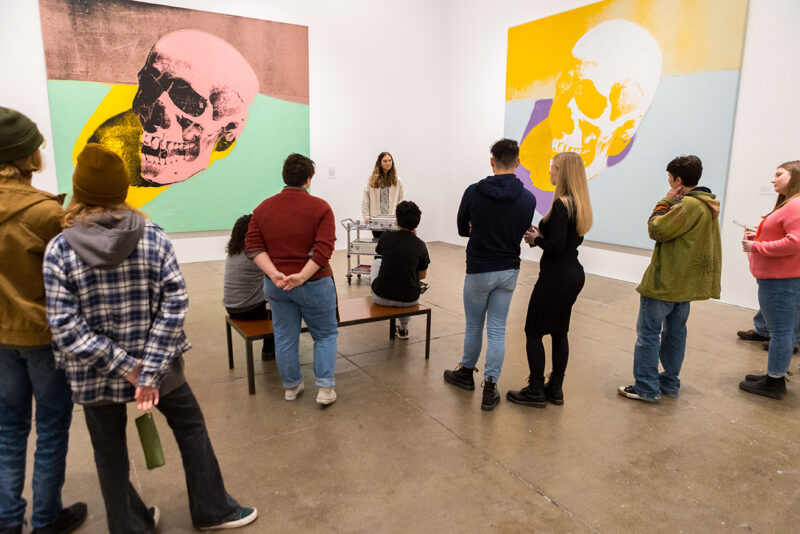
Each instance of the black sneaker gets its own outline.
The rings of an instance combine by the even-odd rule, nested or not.
[[[214,525],[203,527],[197,527],[201,530],[230,529],[242,527],[255,521],[257,517],[257,510],[254,508],[240,507],[239,509],[221,522]]]
[[[546,408],[546,397],[544,391],[543,378],[533,379],[529,378],[529,384],[520,390],[508,390],[506,397],[509,401],[516,404],[538,408]]]
[[[748,381],[747,380],[740,382],[739,389],[749,393],[780,400],[786,392],[785,377],[774,378],[767,375],[763,379]]]
[[[478,372],[478,368],[467,368],[459,364],[455,370],[448,370],[444,371],[444,377],[445,381],[466,390],[471,391],[475,389],[473,374]]]
[[[628,386],[620,386],[617,391],[619,395],[630,399],[639,400],[649,403],[654,404],[658,403],[661,399],[658,397],[644,397],[639,395],[635,390],[633,384]]]
[[[78,502],[66,508],[63,508],[56,520],[52,523],[44,527],[40,527],[32,529],[32,534],[66,534],[74,531],[83,523],[87,516],[87,505],[82,502]]]
[[[481,409],[484,411],[492,411],[500,401],[500,396],[495,383],[492,377],[488,377],[483,384],[483,395],[481,405]]]

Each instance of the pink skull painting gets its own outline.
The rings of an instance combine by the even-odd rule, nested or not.
[[[247,117],[248,108],[259,92],[258,78],[246,60],[235,48],[219,37],[197,30],[180,30],[163,35],[150,51],[144,65],[138,74],[139,85],[131,109],[109,119],[96,130],[89,141],[103,144],[119,153],[126,162],[131,176],[131,186],[162,186],[184,181],[209,166],[213,152],[228,150],[243,131]]]

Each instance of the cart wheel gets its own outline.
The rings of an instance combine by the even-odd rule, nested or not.
[[[348,286],[349,285],[351,285],[352,275],[347,275],[346,277]]]
[[[357,277],[360,281],[361,278],[361,274],[358,274]]]

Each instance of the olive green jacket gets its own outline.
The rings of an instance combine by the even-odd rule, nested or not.
[[[27,347],[51,345],[51,333],[45,315],[45,295],[42,268],[44,250],[49,241],[61,231],[60,219],[62,212],[60,198],[13,179],[0,178],[0,345]]]
[[[650,263],[637,290],[643,296],[666,301],[680,302],[720,298],[721,258],[721,244],[719,224],[720,203],[708,188],[697,188],[690,191],[679,203],[664,197],[656,206],[648,222],[649,237],[656,242]]]

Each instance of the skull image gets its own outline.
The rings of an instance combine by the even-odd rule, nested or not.
[[[557,82],[555,96],[548,116],[553,139],[550,149],[550,160],[556,153],[572,151],[580,154],[586,166],[587,177],[591,178],[605,169],[608,156],[614,156],[623,151],[635,133],[654,97],[661,75],[662,54],[657,42],[645,29],[638,25],[624,20],[611,20],[597,25],[582,36],[572,48],[573,63],[562,73]]]
[[[259,92],[259,84],[255,73],[243,56],[227,42],[213,35],[195,30],[181,30],[164,35],[152,48],[143,67],[138,74],[139,84],[132,106],[142,125],[141,152],[141,177],[150,185],[166,185],[182,181],[209,167],[213,150],[222,151],[230,147],[242,132],[246,121],[248,108]]]

